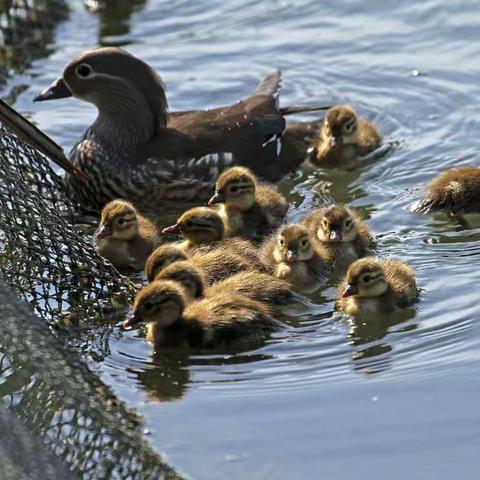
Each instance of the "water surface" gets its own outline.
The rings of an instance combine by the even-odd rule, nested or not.
[[[425,216],[409,213],[408,206],[419,198],[421,186],[438,172],[454,165],[480,165],[480,75],[479,10],[477,1],[384,2],[287,0],[257,2],[246,0],[123,2],[124,9],[91,13],[79,2],[72,2],[71,17],[58,28],[49,58],[38,60],[21,77],[17,75],[7,88],[26,82],[32,86],[18,97],[15,107],[31,114],[37,124],[68,150],[95,116],[93,107],[73,99],[32,105],[32,97],[57,77],[67,62],[80,51],[98,45],[121,44],[156,68],[166,82],[171,110],[211,107],[234,102],[251,91],[261,77],[278,67],[284,71],[283,105],[323,101],[352,103],[363,116],[375,121],[386,138],[398,145],[386,158],[353,172],[321,171],[307,165],[280,184],[292,203],[290,218],[293,222],[319,203],[326,184],[335,199],[361,208],[378,238],[380,256],[397,256],[412,263],[422,290],[421,301],[404,316],[388,322],[378,320],[366,325],[353,324],[333,312],[334,288],[328,288],[315,298],[318,305],[306,312],[291,312],[290,329],[277,335],[257,350],[221,355],[174,355],[152,358],[150,348],[139,333],[115,330],[109,340],[109,356],[91,364],[123,400],[143,414],[150,438],[176,468],[196,479],[368,478],[471,479],[479,470],[480,410],[479,292],[480,220],[473,219],[471,230],[459,231],[443,216]]]

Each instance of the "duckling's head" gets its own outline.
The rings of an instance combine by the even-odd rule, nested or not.
[[[188,298],[188,300],[192,300],[195,298],[202,298],[205,290],[205,280],[201,271],[189,262],[184,260],[180,262],[176,262],[166,267],[156,276],[155,280],[170,280],[178,283],[185,289],[185,294]]]
[[[224,224],[222,219],[218,213],[213,209],[208,207],[196,207],[185,212],[177,221],[177,223],[162,230],[162,234],[180,234],[186,239],[196,245],[221,240],[224,234]]]
[[[36,97],[35,101],[53,100],[72,96],[94,104],[102,114],[117,116],[128,116],[134,105],[140,116],[148,115],[154,128],[166,125],[167,115],[167,103],[164,86],[160,78],[150,66],[121,48],[115,47],[103,47],[83,52],[67,65],[62,76]],[[135,118],[135,121],[142,122],[144,118]]]
[[[118,240],[123,240],[127,241],[133,239],[138,232],[137,212],[135,208],[131,203],[118,199],[110,202],[103,208],[101,217],[100,226],[96,233],[96,239],[103,239],[108,238]]]
[[[155,249],[147,260],[145,266],[145,273],[149,282],[152,282],[159,273],[165,268],[171,264],[178,261],[183,261],[187,259],[186,255],[180,247],[176,245],[166,244],[160,246],[156,249]]]
[[[180,318],[186,305],[187,301],[183,288],[175,282],[164,280],[157,280],[144,287],[137,293],[134,303],[133,310],[133,316],[124,322],[123,327],[128,328],[140,322],[150,324],[155,323],[157,327],[165,328],[170,326]]]
[[[215,195],[209,201],[210,206],[221,203],[225,203],[228,207],[232,207],[241,210],[248,210],[255,202],[255,197],[257,182],[255,175],[247,167],[236,166],[225,171],[218,177],[215,188]]]
[[[331,108],[327,113],[324,122],[322,132],[324,137],[328,142],[330,148],[333,149],[343,146],[357,143],[357,130],[358,122],[357,115],[354,109],[347,105],[338,105]]]
[[[386,282],[384,272],[382,267],[378,261],[372,258],[364,258],[356,261],[349,267],[346,277],[347,285],[342,294],[343,299],[354,295],[360,297],[377,297],[382,295],[388,290],[388,285]]]
[[[318,239],[323,242],[335,243],[342,242],[353,242],[357,235],[356,225],[349,210],[345,207],[340,205],[332,205],[319,211],[317,234]]]
[[[291,264],[312,259],[314,252],[307,229],[303,226],[294,224],[283,227],[276,233],[276,243],[274,252],[274,256],[277,262],[285,262]]]

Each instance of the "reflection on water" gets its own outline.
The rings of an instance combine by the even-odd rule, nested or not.
[[[147,2],[113,2],[93,14],[74,1],[68,27],[62,27],[50,58],[34,65],[31,89],[20,93],[16,106],[23,111],[33,111],[36,122],[68,150],[95,116],[91,105],[73,100],[32,106],[30,99],[52,81],[77,51],[92,47],[92,37],[100,44],[128,45],[128,49],[155,67],[165,80],[172,110],[211,107],[231,103],[246,95],[265,74],[278,67],[284,70],[282,105],[322,101],[351,102],[363,116],[374,121],[394,149],[353,171],[318,170],[307,164],[280,182],[280,187],[290,198],[289,220],[297,221],[313,207],[332,200],[351,204],[361,210],[378,241],[377,253],[383,257],[398,257],[413,264],[422,290],[421,301],[403,315],[361,324],[347,321],[333,310],[335,290],[332,284],[313,298],[308,311],[292,312],[288,329],[254,350],[216,354],[176,352],[155,356],[139,332],[122,332],[114,326],[99,345],[88,341],[86,345],[103,352],[91,361],[116,392],[144,415],[154,441],[176,464],[198,478],[299,478],[316,478],[321,471],[325,478],[366,478],[372,475],[391,478],[469,478],[478,468],[478,445],[479,339],[477,286],[480,281],[480,232],[477,218],[468,218],[472,230],[460,230],[443,215],[427,216],[411,213],[408,207],[420,197],[422,186],[444,168],[479,163],[480,102],[478,24],[478,4],[474,1],[382,2],[322,2],[299,0],[254,2],[249,0],[191,2],[151,0]],[[297,120],[313,120],[311,113]],[[417,69],[425,75],[411,75]]]

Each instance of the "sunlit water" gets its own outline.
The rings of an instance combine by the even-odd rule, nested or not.
[[[398,145],[387,157],[354,172],[321,171],[307,165],[280,184],[291,200],[290,220],[295,221],[320,202],[326,184],[335,199],[361,208],[378,238],[378,254],[406,259],[415,268],[422,291],[420,302],[405,315],[387,322],[376,319],[367,325],[355,325],[333,312],[334,288],[328,288],[313,300],[319,304],[306,312],[292,312],[289,329],[274,336],[261,348],[237,354],[151,357],[151,349],[139,332],[114,331],[109,340],[110,355],[102,362],[90,362],[121,398],[144,415],[151,440],[179,470],[199,479],[249,478],[270,479],[305,478],[345,479],[378,478],[474,478],[480,466],[479,344],[480,222],[474,218],[472,230],[459,231],[441,215],[434,217],[409,213],[408,206],[418,199],[423,184],[441,170],[456,165],[480,164],[480,66],[479,6],[477,1],[376,2],[211,0],[199,2],[153,0],[139,5],[119,23],[104,13],[88,13],[79,2],[74,3],[70,19],[59,26],[50,58],[36,61],[28,71],[9,85],[28,82],[32,86],[17,99],[16,108],[30,114],[39,125],[68,150],[96,115],[92,106],[73,100],[32,104],[32,97],[58,76],[67,62],[79,51],[101,44],[123,45],[156,68],[166,82],[171,110],[211,107],[231,103],[248,94],[261,77],[279,66],[284,72],[283,105],[321,101],[352,103],[364,117],[374,120],[388,140]]]

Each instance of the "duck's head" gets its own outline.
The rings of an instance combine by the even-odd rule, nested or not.
[[[103,239],[108,238],[118,240],[123,240],[127,241],[133,239],[138,232],[137,212],[134,206],[130,202],[118,199],[110,202],[103,208],[101,218],[100,225],[96,233],[96,239]]]
[[[360,297],[377,297],[382,295],[388,290],[388,285],[385,280],[385,275],[381,264],[373,258],[367,258],[356,260],[349,268],[346,275],[347,285],[341,294],[343,298],[349,297],[354,295]]]
[[[185,212],[177,221],[177,223],[162,230],[162,234],[180,234],[188,241],[195,245],[221,240],[224,234],[224,224],[222,219],[218,213],[213,209],[208,207],[196,207]]]
[[[225,203],[228,207],[232,207],[241,210],[248,210],[255,202],[255,197],[257,182],[257,178],[248,168],[237,166],[229,169],[225,171],[218,177],[215,188],[215,193],[208,202],[210,206],[221,203]]]
[[[189,301],[196,298],[200,298],[203,296],[205,288],[205,281],[202,272],[188,261],[178,261],[166,267],[157,275],[156,280],[168,280],[178,282],[184,289]]]
[[[357,132],[358,120],[357,115],[354,109],[347,105],[337,105],[328,110],[324,122],[322,130],[323,137],[327,141],[330,148],[333,149],[340,147],[357,143]]]
[[[145,273],[149,282],[152,282],[159,273],[165,268],[173,263],[186,260],[187,256],[179,246],[168,244],[160,246],[154,250],[147,260],[145,266]]]
[[[155,324],[162,329],[170,326],[180,318],[186,305],[187,301],[183,288],[177,282],[162,280],[156,280],[144,287],[138,292],[135,298],[133,309],[133,316],[124,322],[124,328],[129,328],[141,322],[149,324]]]
[[[303,226],[294,224],[282,227],[276,234],[276,242],[274,252],[275,259],[279,262],[285,262],[289,264],[293,264],[298,262],[311,260],[314,255],[314,251],[307,229]]]
[[[357,230],[355,222],[350,212],[346,207],[339,205],[332,205],[324,209],[319,210],[319,214],[317,230],[317,236],[320,241],[329,243],[348,242],[353,242],[357,236]]]
[[[128,120],[140,122],[144,121],[148,115],[154,129],[165,126],[167,121],[167,103],[164,86],[160,78],[152,68],[144,62],[119,47],[103,47],[83,52],[68,64],[64,70],[63,75],[59,78],[33,100],[38,101],[53,100],[72,96],[94,104],[102,115],[109,117],[131,117],[132,113],[136,112],[135,117]]]

